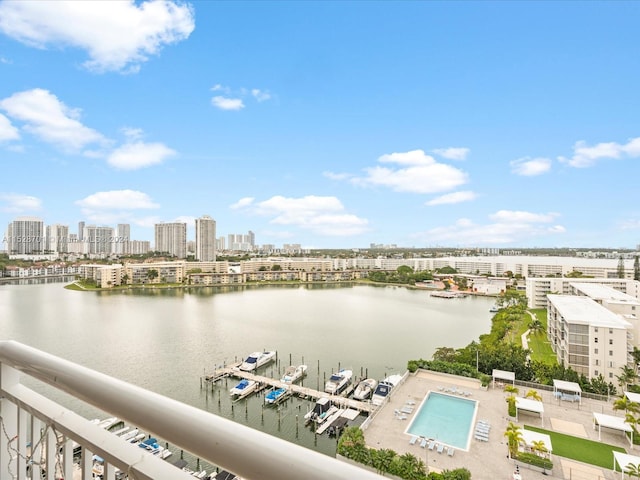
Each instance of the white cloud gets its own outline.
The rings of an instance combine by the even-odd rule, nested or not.
[[[353,175],[352,174],[344,173],[337,173],[326,171],[322,173],[323,176],[332,180],[346,180],[353,177]]]
[[[444,158],[452,160],[465,160],[467,156],[470,151],[468,148],[460,147],[448,147],[450,148],[436,149],[432,150],[432,152]]]
[[[133,170],[147,167],[161,163],[168,158],[173,156],[177,153],[168,147],[161,143],[150,143],[136,142],[134,143],[127,143],[119,147],[112,152],[107,159],[108,163],[113,167],[124,170]]]
[[[470,191],[461,191],[443,195],[425,203],[425,205],[429,206],[433,206],[447,204],[455,204],[473,200],[478,197],[474,192]]]
[[[533,158],[525,157],[510,162],[512,169],[512,173],[523,176],[534,176],[543,174],[547,172],[551,169],[551,160],[546,158]]]
[[[478,224],[466,218],[460,219],[450,226],[438,227],[412,236],[416,239],[430,244],[439,243],[466,246],[513,244],[519,243],[537,237],[544,238],[550,236],[565,233],[565,227],[553,223],[558,215],[554,213],[542,214],[520,211],[509,211],[503,210],[490,215],[491,223],[483,224]]]
[[[213,106],[222,110],[240,110],[245,107],[242,99],[236,98],[232,98],[220,96],[214,96],[211,101]]]
[[[55,145],[63,149],[77,151],[88,145],[96,143],[102,144],[106,143],[106,139],[98,132],[85,126],[79,120],[81,110],[69,108],[54,95],[45,89],[35,89],[17,93],[0,101],[0,108],[4,109],[11,118],[24,122],[24,129],[44,141]]]
[[[59,1],[52,2],[45,1],[33,2],[0,2],[0,29],[4,34],[30,46],[40,48],[69,46],[85,50],[90,58],[83,66],[94,71],[121,71],[134,72],[152,55],[157,55],[163,47],[187,39],[195,27],[194,14],[190,5],[167,0],[151,0],[136,4],[135,0],[117,1]]]
[[[13,126],[8,118],[0,113],[0,142],[20,139],[20,136],[17,128]]]
[[[640,137],[630,139],[626,144],[621,144],[614,142],[607,142],[599,143],[593,146],[589,146],[583,141],[576,142],[573,147],[574,153],[572,158],[558,157],[559,161],[563,162],[573,167],[582,168],[593,166],[598,160],[605,159],[617,159],[625,156],[633,158],[640,157]]]
[[[288,198],[281,196],[275,196],[267,200],[258,203],[246,202],[246,212],[261,216],[271,217],[270,224],[293,226],[310,231],[318,235],[339,236],[359,235],[369,230],[367,220],[346,212],[341,202],[335,197],[306,196],[299,198]]]
[[[121,130],[124,135],[128,140],[133,141],[137,141],[143,138],[143,130],[139,128],[127,127],[123,127]]]
[[[271,94],[269,92],[260,90],[261,89],[252,89],[251,92],[252,96],[259,102],[262,102],[270,99],[271,98]]]
[[[119,190],[98,192],[88,196],[81,200],[74,202],[82,208],[93,210],[127,210],[150,209],[160,208],[158,204],[153,202],[147,194],[139,191],[131,190]]]
[[[230,206],[232,210],[245,208],[248,207],[253,204],[254,200],[255,200],[254,197],[244,197],[239,200]]]
[[[363,186],[378,186],[387,187],[399,192],[426,193],[433,193],[444,192],[458,187],[468,181],[467,174],[463,171],[446,164],[439,163],[432,157],[426,154],[421,149],[402,153],[394,153],[381,156],[378,160],[382,163],[398,163],[402,168],[385,167],[377,166],[365,169],[367,176],[363,177],[356,177],[350,180],[353,184]]]
[[[39,198],[32,196],[12,193],[0,194],[0,201],[7,203],[2,209],[2,211],[16,213],[38,210],[42,207],[42,202]]]
[[[226,94],[230,94],[231,92],[230,88],[222,85],[220,84],[216,84],[210,89],[213,91],[220,91],[225,93]]]

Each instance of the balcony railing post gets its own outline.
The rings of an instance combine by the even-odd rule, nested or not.
[[[10,479],[17,478],[17,468],[18,470],[17,457],[13,458],[15,454],[12,449],[17,447],[16,438],[18,434],[18,407],[7,398],[0,398],[0,413],[1,417],[0,434],[0,478],[5,478]],[[18,383],[19,379],[19,373],[14,369],[4,364],[0,364],[0,396],[5,387]]]

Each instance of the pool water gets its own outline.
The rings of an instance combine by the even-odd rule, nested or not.
[[[430,391],[425,398],[406,431],[409,434],[435,440],[446,445],[463,450],[468,450],[472,425],[475,417],[478,403],[476,400]]]

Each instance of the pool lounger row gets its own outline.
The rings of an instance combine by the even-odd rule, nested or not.
[[[476,432],[474,435],[474,437],[476,440],[488,442],[489,438],[489,437],[488,433],[485,434],[480,432]]]

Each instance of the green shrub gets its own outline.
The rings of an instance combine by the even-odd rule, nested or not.
[[[507,397],[506,401],[508,405],[508,415],[512,417],[516,417],[517,413],[516,403],[516,399],[515,396],[511,395],[511,396]]]
[[[552,470],[553,466],[552,461],[547,458],[541,457],[533,453],[523,452],[519,452],[515,459],[523,463],[529,464],[547,470]]]

